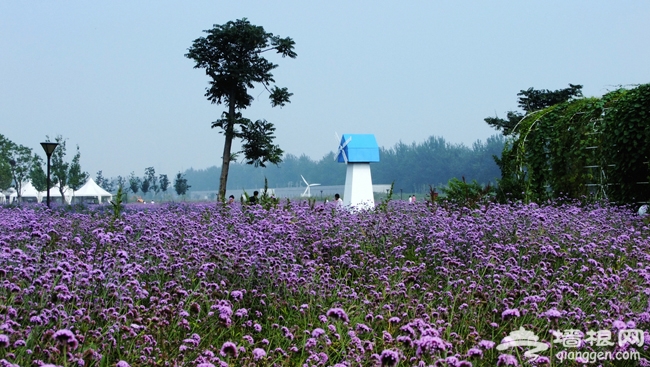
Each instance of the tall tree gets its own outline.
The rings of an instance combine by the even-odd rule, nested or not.
[[[181,196],[186,194],[188,189],[192,186],[187,185],[187,179],[179,172],[176,177],[174,185],[175,190],[177,194],[177,195]]]
[[[148,187],[147,189],[152,191],[154,192],[154,196],[158,193],[159,189],[154,167],[149,167],[145,169],[145,180],[148,181]],[[144,190],[142,191],[146,194]]]
[[[80,188],[88,181],[89,175],[88,173],[81,170],[80,161],[80,152],[78,144],[77,146],[77,151],[71,162],[70,166],[69,181],[69,187],[74,190],[78,190]]]
[[[262,53],[274,50],[283,57],[295,58],[297,54],[293,51],[295,42],[290,38],[281,38],[265,31],[263,27],[252,25],[246,18],[221,25],[214,25],[213,29],[203,31],[209,35],[195,40],[185,56],[195,61],[195,68],[202,68],[211,79],[205,95],[212,104],[227,104],[228,110],[223,112],[220,119],[212,123],[212,128],[221,128],[225,138],[219,187],[219,198],[224,201],[230,163],[237,155],[231,155],[232,142],[235,137],[244,140],[243,151],[248,164],[265,166],[266,162],[277,164],[281,162],[282,149],[273,144],[273,125],[265,121],[254,122],[243,117],[240,111],[251,105],[253,98],[247,91],[259,83],[268,90],[272,107],[288,104],[291,95],[286,88],[271,86],[275,81],[271,72],[277,65],[262,57]]]
[[[32,170],[30,172],[30,179],[34,187],[37,191],[42,192],[47,190],[47,176],[42,166],[42,162],[39,161],[39,163],[32,166]]]
[[[139,177],[136,177],[134,172],[131,172],[131,173],[128,179],[129,187],[131,191],[135,194],[139,191],[140,185],[141,182]]]
[[[28,180],[33,167],[39,164],[41,160],[39,156],[33,153],[31,149],[22,145],[13,144],[10,154],[10,163],[14,187],[16,188],[18,201],[21,201],[23,183],[24,183]]]
[[[11,160],[10,155],[11,150],[14,143],[5,137],[0,133],[0,190],[4,190],[8,189],[11,185],[12,179],[12,175],[10,161]]]
[[[58,185],[59,190],[63,204],[65,204],[65,193],[70,187],[74,190],[80,188],[87,179],[89,175],[81,170],[80,163],[80,152],[78,144],[77,147],[77,151],[71,162],[65,162],[66,150],[66,140],[59,134],[54,140],[59,144],[52,154],[51,177],[53,185]],[[48,143],[50,140],[49,136],[45,136]]]
[[[483,119],[487,124],[503,132],[503,135],[510,135],[515,127],[526,114],[543,109],[550,106],[569,101],[573,99],[582,97],[582,85],[577,85],[569,84],[568,88],[561,89],[553,91],[549,90],[536,90],[532,87],[526,90],[521,90],[518,94],[518,105],[525,113],[514,111],[508,111],[505,119],[497,117],[490,117]]]
[[[108,180],[110,179],[104,177],[103,174],[102,170],[101,170],[97,172],[97,176],[96,177],[95,182],[106,191],[111,192],[115,190],[114,180]]]
[[[165,194],[170,184],[167,174],[160,174],[159,179],[160,186],[160,190]]]

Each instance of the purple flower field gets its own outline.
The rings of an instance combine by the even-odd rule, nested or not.
[[[118,221],[97,208],[78,213],[32,207],[0,209],[0,366],[337,366],[471,366],[582,365],[581,360],[560,362],[554,355],[567,348],[553,340],[561,330],[610,330],[612,346],[598,346],[581,342],[577,351],[639,351],[641,361],[600,361],[592,365],[650,365],[647,345],[650,341],[650,245],[648,226],[633,213],[616,207],[564,205],[494,205],[474,211],[450,211],[420,203],[412,205],[391,201],[386,210],[352,213],[328,207],[318,211],[301,204],[281,204],[277,209],[218,207],[213,204],[177,204],[128,207]],[[550,347],[537,360],[529,361],[522,346],[500,351],[496,348],[510,333],[522,327],[531,331]],[[618,345],[616,335],[622,329],[645,330],[646,346]]]

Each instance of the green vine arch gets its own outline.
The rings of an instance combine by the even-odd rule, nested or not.
[[[583,98],[559,104],[537,111],[529,113],[516,125],[506,143],[501,158],[496,160],[502,171],[499,194],[502,199],[509,199],[540,202],[561,197],[580,199],[590,198],[605,199],[618,203],[626,204],[648,202],[650,198],[650,166],[648,162],[650,155],[650,84],[644,84],[630,89],[621,88],[608,93],[599,98]]]

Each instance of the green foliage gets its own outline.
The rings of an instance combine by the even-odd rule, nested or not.
[[[268,181],[265,177],[264,182],[264,189],[262,190],[262,194],[260,198],[260,202],[261,206],[267,210],[268,210],[272,208],[277,208],[279,201],[280,200],[273,195],[269,195],[268,185]]]
[[[182,196],[186,194],[188,190],[191,186],[187,184],[187,179],[179,172],[176,177],[174,185],[175,190],[177,194],[177,195]]]
[[[484,141],[477,141],[469,147],[461,144],[451,144],[441,137],[430,137],[422,142],[410,144],[398,143],[392,147],[380,148],[381,162],[371,164],[373,183],[394,183],[396,191],[421,193],[428,190],[429,184],[441,188],[450,178],[465,175],[468,180],[475,179],[482,184],[495,183],[500,176],[500,171],[492,156],[501,156],[506,138],[500,135],[495,135]],[[335,161],[331,152],[316,161],[305,155],[298,156],[288,153],[279,166],[270,165],[263,169],[256,169],[249,165],[234,163],[230,165],[228,188],[233,189],[245,187],[258,187],[266,176],[272,187],[296,187],[301,180],[300,175],[307,177],[311,181],[327,185],[339,185],[345,182],[346,166]],[[204,191],[219,189],[216,183],[219,179],[220,167],[213,166],[202,170],[189,169],[184,173],[193,184],[193,189]]]
[[[145,175],[141,184],[142,190],[145,196],[149,190],[154,191],[154,195],[160,191],[160,188],[158,184],[158,180],[156,176],[154,167],[147,167],[145,170]],[[146,186],[146,190],[144,189],[145,185],[145,182],[147,182]]]
[[[11,158],[10,158],[12,147],[15,144],[0,133],[0,190],[5,190],[11,187],[12,178],[11,167],[9,162]]]
[[[462,177],[462,181],[456,178],[452,178],[442,190],[445,195],[448,202],[462,207],[475,208],[488,203],[494,198],[494,190],[490,185],[482,186],[475,180],[470,183],[466,182],[465,177]]]
[[[77,190],[83,186],[87,181],[89,177],[89,173],[81,171],[80,162],[80,155],[79,148],[77,145],[77,152],[74,157],[70,165],[69,178],[69,187],[73,190]]]
[[[240,111],[251,105],[253,98],[247,91],[260,83],[269,93],[271,106],[285,106],[292,94],[285,88],[270,85],[275,82],[271,71],[278,66],[262,57],[262,53],[274,50],[283,57],[295,58],[297,55],[293,50],[295,42],[290,38],[281,38],[265,31],[263,27],[252,25],[246,18],[221,25],[215,25],[212,29],[204,31],[208,36],[196,39],[185,56],[195,62],[195,68],[204,69],[210,80],[205,96],[213,104],[226,104],[229,110],[223,112],[221,119],[212,123],[212,127],[218,127],[222,129],[225,136],[224,153],[222,159],[219,193],[220,201],[225,199],[229,165],[232,160],[231,153],[232,140],[240,137],[243,141],[244,152],[247,163],[262,166],[267,162],[276,164],[280,162],[282,152],[277,145],[272,144],[274,128],[272,124],[262,120],[252,123],[249,119],[243,118]],[[241,126],[241,131],[236,128]]]
[[[82,172],[80,165],[80,152],[78,144],[77,147],[77,151],[71,162],[65,162],[66,150],[66,141],[60,134],[54,139],[58,144],[52,155],[51,162],[51,179],[52,185],[58,185],[59,191],[61,195],[62,204],[65,204],[65,196],[64,194],[68,188],[75,190],[79,188],[85,183],[89,176],[87,172]],[[50,138],[46,135],[46,141],[49,142]]]
[[[47,176],[41,164],[36,164],[32,166],[29,176],[32,184],[37,191],[42,192],[47,190]]]
[[[123,203],[122,205],[123,199],[124,194],[122,185],[121,184],[118,188],[116,196],[115,196],[113,201],[110,202],[112,206],[113,214],[113,220],[115,220],[119,218],[124,208]]]
[[[28,180],[31,172],[36,165],[42,164],[42,160],[38,155],[34,154],[30,148],[14,143],[0,134],[0,189],[6,189],[13,185],[17,189],[18,198],[20,198],[22,191],[22,184]]]
[[[129,185],[129,187],[132,193],[135,194],[139,191],[140,187],[141,181],[139,177],[136,177],[134,172],[131,172],[131,173],[128,179]]]
[[[96,184],[105,190],[109,192],[113,192],[114,190],[114,181],[108,179],[103,176],[103,174],[102,170],[101,170],[97,172],[95,180]],[[119,184],[118,182],[118,188],[119,186],[120,182]],[[119,178],[121,179],[121,175]]]
[[[566,102],[578,97],[582,97],[582,85],[575,85],[569,84],[569,88],[552,91],[548,90],[536,90],[531,87],[527,90],[521,90],[517,95],[521,97],[518,100],[518,104],[521,109],[527,113],[538,111],[557,104]],[[502,131],[505,136],[510,135],[518,124],[524,118],[524,114],[516,111],[507,111],[507,119],[498,118],[498,116],[485,118],[484,121],[489,125],[497,129]]]
[[[633,203],[650,199],[649,186],[638,183],[648,181],[649,172],[648,161],[650,154],[650,83],[630,90],[620,89],[609,93],[600,98],[584,98],[565,102],[529,113],[518,122],[507,141],[501,156],[496,161],[502,172],[497,195],[500,200],[545,201],[549,199],[565,197],[579,199],[585,198],[614,200],[619,203]]]
[[[160,174],[159,179],[160,190],[164,193],[166,192],[170,184],[167,174]]]

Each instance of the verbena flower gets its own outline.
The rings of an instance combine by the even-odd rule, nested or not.
[[[327,311],[327,316],[332,318],[339,319],[345,322],[348,322],[349,320],[348,316],[345,311],[341,308],[332,308]]]
[[[220,350],[220,355],[224,357],[229,356],[236,358],[238,355],[238,351],[237,347],[234,343],[230,342],[224,342]]]
[[[254,360],[259,360],[262,358],[266,357],[266,352],[264,349],[258,348],[256,348],[252,350]]]
[[[396,366],[399,361],[399,353],[393,350],[383,350],[380,356],[381,365],[391,367]]]

